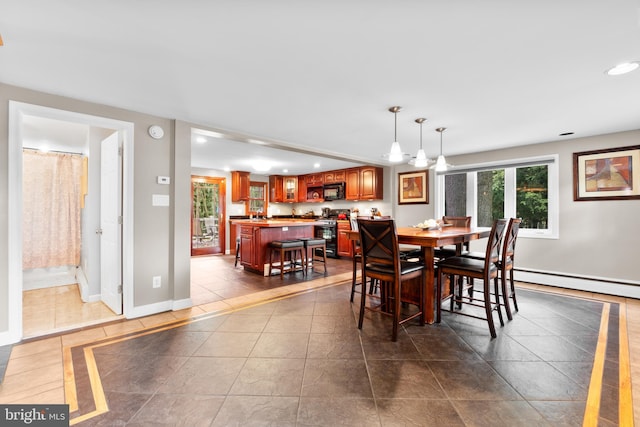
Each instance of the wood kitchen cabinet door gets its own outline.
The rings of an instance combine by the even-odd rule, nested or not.
[[[239,202],[248,200],[250,197],[250,172],[236,171],[231,171],[232,185],[232,202]]]
[[[352,250],[352,246],[351,241],[343,231],[347,231],[351,230],[350,221],[337,221],[337,254],[340,256],[349,257],[353,257]]]
[[[360,168],[359,186],[360,200],[377,200],[383,198],[383,188],[382,184],[383,180],[383,175],[382,168],[374,167],[367,167],[369,166]]]
[[[284,190],[283,181],[283,177],[279,175],[270,175],[269,178],[269,186],[270,202],[283,202],[283,188]]]
[[[350,200],[359,200],[360,192],[360,168],[352,168],[345,171],[346,188],[345,191],[345,199]]]
[[[294,203],[298,201],[298,176],[284,176],[283,202]]]
[[[329,171],[324,173],[324,182],[325,184],[336,183],[346,182],[345,171],[346,170],[336,170],[334,171]]]

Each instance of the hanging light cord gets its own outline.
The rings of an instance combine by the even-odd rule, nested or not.
[[[397,111],[394,111],[394,142],[397,142]]]

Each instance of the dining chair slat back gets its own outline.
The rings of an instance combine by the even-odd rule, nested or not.
[[[363,292],[361,296],[358,327],[362,330],[365,308],[385,314],[391,315],[393,319],[392,340],[397,341],[399,325],[416,318],[420,318],[420,324],[424,325],[425,316],[424,263],[401,261],[395,223],[393,219],[383,220],[374,220],[358,219],[358,224],[362,257],[361,271],[362,283],[366,283],[367,278],[379,281],[380,285],[381,300],[378,306],[366,306],[367,293]],[[417,312],[411,312],[401,317],[401,302],[412,304],[418,307]]]
[[[437,300],[436,321],[441,322],[441,311],[446,311],[470,317],[486,320],[489,326],[490,333],[493,338],[497,337],[493,320],[493,311],[497,311],[501,325],[504,325],[499,300],[500,289],[498,281],[498,268],[497,264],[500,256],[500,247],[507,221],[506,219],[499,219],[494,221],[487,243],[484,260],[462,256],[449,257],[437,262]],[[467,278],[472,287],[474,279],[483,279],[483,288],[477,292],[482,294],[482,298],[477,298],[475,292],[463,298],[462,291],[462,280],[454,280],[456,276]],[[449,293],[445,299],[450,299],[451,306],[450,310],[442,309],[442,276],[451,276]],[[463,304],[484,308],[484,316],[470,312],[465,312],[460,309]],[[494,285],[494,291],[491,292],[491,280]],[[454,310],[454,300],[457,304],[458,309]]]

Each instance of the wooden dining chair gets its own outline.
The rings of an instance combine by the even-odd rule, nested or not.
[[[389,315],[393,317],[392,340],[397,341],[399,325],[416,318],[420,318],[420,324],[424,326],[425,314],[425,293],[424,289],[425,277],[425,270],[424,263],[401,261],[400,256],[397,234],[394,220],[371,220],[359,219],[358,224],[362,257],[361,268],[362,284],[366,283],[367,278],[379,281],[381,297],[379,305],[366,305],[367,293],[363,292],[361,298],[358,328],[362,330],[365,309]],[[413,304],[418,307],[418,311],[401,317],[401,303]]]
[[[500,256],[496,264],[499,271],[499,279],[501,283],[501,293],[502,301],[501,305],[505,307],[505,311],[508,319],[512,320],[513,318],[509,299],[512,299],[515,311],[518,311],[514,278],[514,258],[516,242],[521,222],[521,218],[510,218],[502,239],[502,243],[500,251]],[[463,255],[467,257],[478,259],[484,259],[485,254],[477,252],[470,252]],[[509,276],[509,286],[507,286],[507,276]]]
[[[512,320],[512,312],[510,306],[509,299],[512,299],[515,311],[518,311],[517,299],[516,296],[514,278],[514,258],[516,242],[521,222],[521,218],[511,218],[508,225],[503,238],[503,244],[500,258],[498,262],[498,267],[500,271],[503,301],[508,320]],[[507,271],[509,275],[510,286],[507,288]]]
[[[500,255],[499,250],[503,234],[507,223],[507,219],[500,219],[494,221],[487,243],[484,260],[463,256],[456,256],[443,259],[437,263],[437,297],[436,322],[441,322],[441,311],[446,311],[453,313],[485,320],[487,321],[492,338],[497,337],[493,317],[493,311],[497,311],[501,326],[504,326],[500,305],[499,295],[500,289],[498,278],[499,270],[497,264]],[[455,280],[456,277],[467,277],[472,287],[474,279],[482,279],[483,283],[482,291],[475,292],[468,297],[462,298],[462,281]],[[442,276],[449,276],[451,285],[449,293],[444,299],[450,299],[450,309],[446,310],[442,308],[443,299],[442,294]],[[463,304],[484,308],[485,312],[484,317],[468,312],[462,312]],[[493,292],[491,290],[491,281],[495,284]],[[458,309],[454,310],[454,302],[457,303]],[[482,294],[482,298],[478,298],[478,294]]]

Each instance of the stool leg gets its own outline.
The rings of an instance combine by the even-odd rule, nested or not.
[[[284,263],[285,253],[284,249],[281,248],[280,251],[280,276],[281,280],[283,280],[284,274]]]
[[[322,248],[323,262],[324,270],[324,274],[326,277],[327,273],[327,267],[326,250],[326,246]]]

